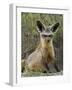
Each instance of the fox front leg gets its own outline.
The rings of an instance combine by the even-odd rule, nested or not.
[[[60,73],[60,71],[57,64],[55,63],[53,63],[54,67],[58,73],[59,71]]]
[[[51,73],[50,69],[48,64],[44,64],[45,70],[44,69],[43,73],[47,73],[47,72]]]

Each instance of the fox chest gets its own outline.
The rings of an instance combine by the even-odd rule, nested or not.
[[[42,59],[47,62],[49,62],[53,61],[55,57],[54,53],[54,49],[52,48],[47,49],[49,48],[47,48],[43,48],[45,49],[42,49],[41,53],[42,51]]]

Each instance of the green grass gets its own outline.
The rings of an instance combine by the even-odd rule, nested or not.
[[[54,76],[63,75],[63,71],[59,71],[61,72],[52,73],[48,73],[50,72],[46,73],[36,72],[26,72],[28,73],[25,72],[20,75],[23,77],[30,77],[43,76]]]

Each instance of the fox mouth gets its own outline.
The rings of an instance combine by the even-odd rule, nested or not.
[[[50,39],[48,39],[47,42],[50,42]]]

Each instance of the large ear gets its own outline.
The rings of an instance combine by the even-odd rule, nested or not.
[[[37,21],[37,27],[39,32],[42,32],[45,28],[43,24],[39,21]]]
[[[55,23],[52,27],[53,28],[51,28],[53,32],[57,32],[56,31],[59,25],[59,23]]]

